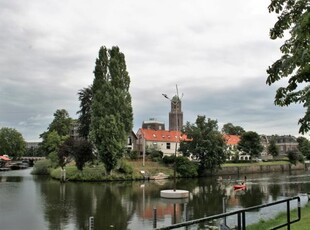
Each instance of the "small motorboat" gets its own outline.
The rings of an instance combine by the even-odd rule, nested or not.
[[[245,190],[246,189],[246,185],[244,184],[237,184],[233,185],[233,188],[236,190]]]

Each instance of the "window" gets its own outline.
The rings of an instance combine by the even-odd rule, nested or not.
[[[171,149],[171,143],[166,143],[166,149]]]

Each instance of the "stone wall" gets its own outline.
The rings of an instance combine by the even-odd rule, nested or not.
[[[306,170],[310,169],[310,163],[304,164],[300,163],[295,165],[291,164],[275,165],[263,165],[243,166],[236,166],[224,167],[216,173],[214,174],[219,175],[230,175],[243,174],[260,173],[281,172],[295,170]]]

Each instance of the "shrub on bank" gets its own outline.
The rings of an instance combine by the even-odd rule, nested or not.
[[[35,163],[33,167],[33,169],[31,173],[31,174],[36,175],[49,175],[52,168],[52,163],[50,159],[43,159],[45,160],[40,160]]]
[[[198,176],[198,165],[191,161],[186,157],[181,156],[176,158],[176,172],[180,174],[183,177],[194,177]]]

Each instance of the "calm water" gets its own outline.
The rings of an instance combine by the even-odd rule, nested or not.
[[[177,189],[185,189],[190,191],[190,199],[173,204],[171,200],[160,199],[160,189],[172,189],[173,181],[122,182],[104,183],[78,183],[68,182],[63,184],[45,177],[31,176],[31,169],[13,171],[0,172],[0,230],[41,230],[50,229],[71,230],[88,229],[88,221],[90,216],[94,217],[96,230],[109,229],[153,229],[153,209],[157,208],[157,227],[164,226],[177,222],[205,217],[223,212],[223,208],[230,211],[283,199],[290,196],[300,195],[303,206],[308,199],[305,194],[310,192],[310,172],[301,171],[289,173],[247,175],[248,190],[236,192],[232,188],[233,181],[239,179],[233,175],[230,182],[226,177],[221,184],[214,178],[177,180]],[[281,206],[258,210],[247,215],[247,223],[253,223],[262,218],[272,217],[286,206]],[[204,226],[194,226],[189,229],[204,229]],[[235,220],[228,218],[227,222],[232,225]]]

